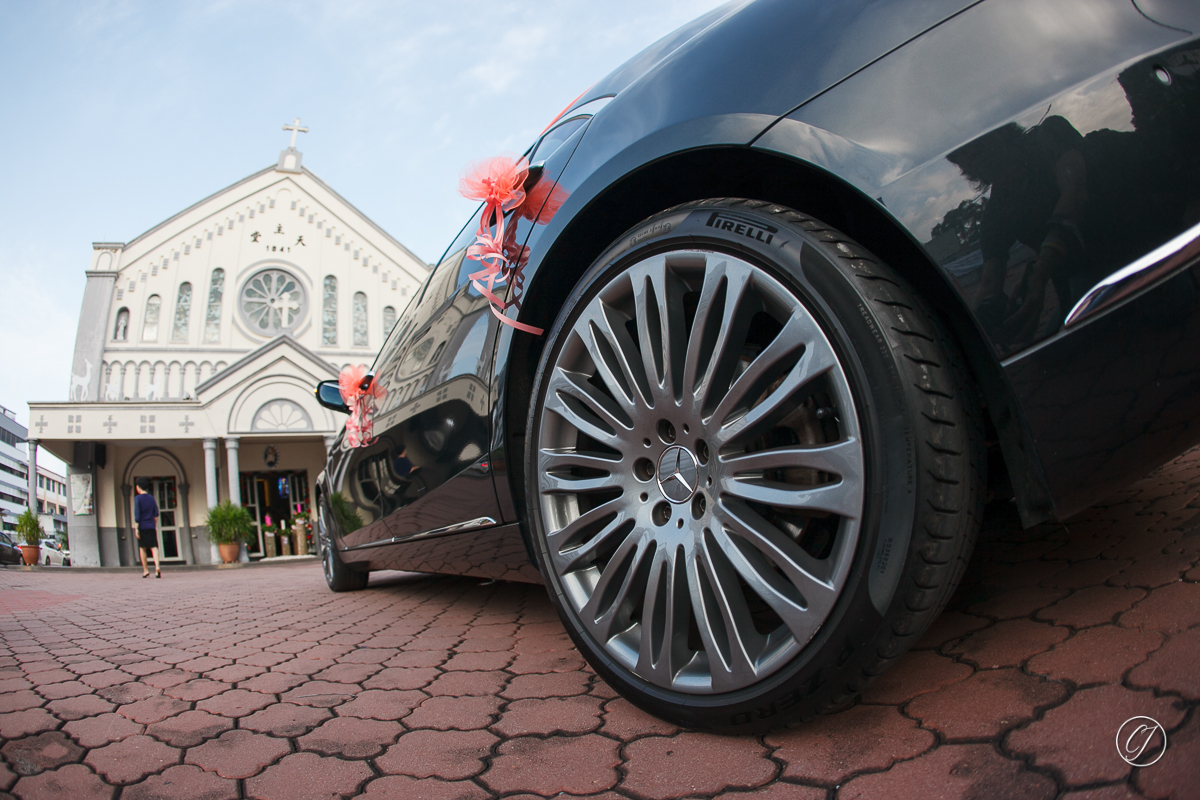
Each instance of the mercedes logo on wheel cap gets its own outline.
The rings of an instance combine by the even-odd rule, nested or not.
[[[657,482],[662,493],[670,502],[679,504],[688,502],[695,493],[699,479],[699,466],[695,455],[686,448],[676,445],[666,449],[658,461]]]

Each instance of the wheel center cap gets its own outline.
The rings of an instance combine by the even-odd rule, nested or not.
[[[665,449],[659,460],[657,470],[657,483],[664,497],[670,502],[679,504],[688,502],[696,492],[699,480],[699,464],[694,454],[687,448],[676,445]]]

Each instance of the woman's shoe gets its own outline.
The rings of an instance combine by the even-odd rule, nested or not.
[[[161,578],[161,574],[159,570],[156,567],[155,573],[155,577],[157,578]]]
[[[149,577],[149,572],[144,572],[142,576],[143,579]]]

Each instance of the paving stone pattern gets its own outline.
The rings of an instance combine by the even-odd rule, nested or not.
[[[1132,798],[1200,798],[1200,450],[1195,450],[1073,520],[1022,532],[1009,505],[993,505],[969,572],[950,607],[916,645],[852,709],[766,736],[720,737],[676,729],[635,709],[593,674],[574,651],[540,586],[381,572],[364,592],[336,596],[325,589],[319,567],[310,563],[242,570],[165,572],[162,580],[141,580],[137,573],[0,570],[0,798],[149,798],[297,800],[363,795],[370,798],[590,797],[647,800],[690,798]],[[1123,720],[1136,715],[1152,716],[1167,728],[1171,744],[1159,764],[1135,770],[1118,757],[1113,739]]]

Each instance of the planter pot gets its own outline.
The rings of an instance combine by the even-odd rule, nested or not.
[[[296,543],[296,555],[304,556],[308,555],[307,538],[307,532],[305,526],[299,525],[293,529]]]
[[[263,534],[264,553],[266,558],[275,558],[277,554],[276,541],[276,536],[272,533]]]
[[[283,535],[281,538],[281,546],[282,548],[281,555],[286,557],[291,555],[291,537],[287,535]]]
[[[219,544],[218,549],[223,563],[234,563],[238,561],[240,545],[236,543],[230,544]]]
[[[20,547],[22,554],[23,561],[25,565],[33,565],[37,564],[40,553],[40,546],[36,545],[30,545],[22,544]]]

